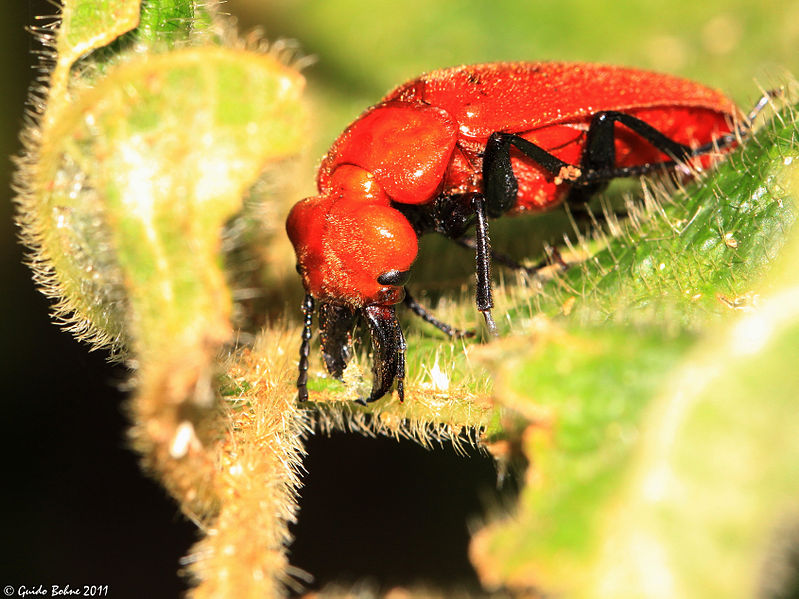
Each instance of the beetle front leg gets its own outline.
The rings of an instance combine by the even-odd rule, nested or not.
[[[406,358],[407,345],[401,328],[398,323],[396,328],[398,345],[396,353],[397,357],[397,365],[395,375],[396,387],[398,398],[401,403],[404,402],[404,383],[406,368],[405,362]]]
[[[302,307],[304,317],[304,321],[299,356],[298,369],[299,373],[296,385],[298,392],[298,401],[303,402],[308,401],[308,394],[307,385],[309,364],[310,342],[312,335],[312,325],[314,306],[314,299],[310,294],[306,294]]]

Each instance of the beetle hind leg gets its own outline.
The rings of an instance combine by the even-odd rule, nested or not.
[[[585,201],[587,196],[596,191],[596,187],[605,184],[614,178],[634,177],[674,168],[687,159],[705,154],[715,149],[723,149],[735,143],[738,135],[748,132],[748,128],[740,127],[737,132],[721,136],[706,144],[695,148],[679,143],[644,121],[626,113],[614,111],[598,112],[593,118],[587,133],[586,144],[581,161],[581,175],[574,183],[566,202]],[[623,125],[653,147],[672,159],[622,167],[616,166],[615,146],[616,136],[616,123]],[[762,100],[749,116],[754,117],[767,102]]]

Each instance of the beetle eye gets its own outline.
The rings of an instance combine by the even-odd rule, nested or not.
[[[296,262],[295,267],[295,268],[298,274],[302,275],[302,269],[300,264]]]
[[[382,285],[403,286],[407,283],[410,277],[410,270],[403,271],[395,270],[390,270],[377,277],[377,282]]]

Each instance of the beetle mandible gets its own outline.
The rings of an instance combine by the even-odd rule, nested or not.
[[[318,196],[299,201],[291,211],[286,224],[306,293],[297,386],[301,402],[307,400],[307,375],[313,313],[317,302],[323,359],[330,374],[340,378],[351,355],[351,336],[358,316],[366,318],[373,347],[373,385],[366,402],[376,401],[395,387],[400,400],[404,398],[405,342],[394,307],[402,301],[448,334],[454,332],[423,311],[404,290],[417,254],[417,237],[433,231],[458,240],[474,225],[476,258],[476,305],[494,334],[488,219],[517,213],[545,211],[565,202],[584,202],[614,178],[637,176],[671,167],[697,156],[705,166],[713,149],[731,147],[747,130],[741,111],[724,94],[689,80],[635,69],[587,63],[519,63],[471,65],[433,71],[398,87],[346,129],[323,158],[317,174]],[[750,116],[766,103],[764,98]]]

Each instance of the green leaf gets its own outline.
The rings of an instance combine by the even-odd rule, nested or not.
[[[799,152],[791,140],[795,127],[790,109],[747,142],[745,151],[738,151],[729,156],[708,179],[702,180],[668,198],[661,193],[659,199],[648,195],[647,215],[633,215],[633,225],[620,223],[624,232],[609,240],[605,249],[549,286],[545,292],[552,295],[540,305],[551,313],[557,311],[566,298],[575,295],[574,316],[582,322],[649,318],[679,320],[681,325],[697,324],[739,302],[777,254],[795,220],[797,207],[790,196],[785,181],[785,161]]]
[[[539,304],[550,312],[531,321],[528,336],[509,337],[498,344],[493,357],[496,399],[528,418],[522,446],[531,464],[516,516],[483,529],[474,539],[471,555],[485,583],[520,588],[539,588],[578,597],[744,597],[753,595],[771,536],[795,506],[799,483],[796,473],[799,418],[794,401],[799,385],[794,366],[799,328],[799,243],[794,239],[778,265],[779,274],[764,278],[792,232],[798,198],[795,108],[788,108],[706,180],[686,190],[651,218],[637,223],[581,267],[545,287]],[[556,315],[567,298],[577,298],[567,315]]]
[[[56,49],[59,65],[64,64],[71,65],[80,57],[95,49],[106,45],[123,34],[133,29],[138,25],[141,0],[65,0],[61,17],[62,22],[58,32]]]
[[[142,8],[141,21],[136,34],[137,39],[154,42],[167,41],[172,43],[188,39],[193,32],[207,28],[210,23],[209,14],[202,4],[194,0],[160,0],[153,2],[146,2]]]
[[[795,244],[782,263],[792,269],[791,277],[781,280],[777,289],[762,298],[757,309],[724,325],[704,338],[673,373],[641,425],[641,443],[609,510],[603,511],[602,546],[588,565],[589,584],[582,597],[752,597],[788,582],[777,577],[789,555],[783,553],[791,544],[791,529],[797,521],[799,445],[797,401],[799,374],[794,366],[799,345],[799,245]],[[635,557],[619,561],[619,554]],[[652,589],[655,580],[660,588]]]
[[[25,201],[26,235],[42,248],[37,255],[62,300],[60,312],[97,341],[136,340],[139,349],[171,346],[183,335],[227,339],[231,306],[220,250],[222,226],[243,207],[244,197],[268,163],[295,153],[304,132],[304,115],[300,101],[303,79],[270,56],[206,46],[151,56],[119,65],[76,99],[51,131],[52,143],[42,147],[33,196]]]

